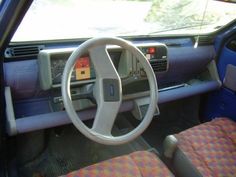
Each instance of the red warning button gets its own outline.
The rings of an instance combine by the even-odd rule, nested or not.
[[[151,54],[155,54],[156,50],[156,48],[155,47],[152,47],[148,48],[148,53]]]

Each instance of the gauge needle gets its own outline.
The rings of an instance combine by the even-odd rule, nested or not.
[[[54,80],[60,76],[61,76],[61,73],[58,73],[54,78]]]

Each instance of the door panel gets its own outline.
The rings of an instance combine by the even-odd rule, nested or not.
[[[221,89],[209,95],[206,107],[205,114],[204,112],[205,119],[210,120],[216,117],[228,117],[236,121],[236,110],[235,112],[236,104],[236,51],[236,37],[233,37],[227,41],[223,47],[221,52],[220,53],[219,59],[217,64],[219,75],[220,78],[223,83],[223,85]]]
[[[225,78],[226,69],[228,64],[232,64],[232,65],[236,66],[236,51],[233,50],[227,47],[229,45],[225,45],[227,46],[224,46],[222,53],[221,51],[221,56],[220,56],[218,64],[217,64],[220,78],[223,82],[224,76]],[[232,41],[228,42],[231,43],[231,42]],[[236,40],[235,41],[236,43]]]

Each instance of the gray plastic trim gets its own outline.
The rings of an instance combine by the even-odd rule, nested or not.
[[[138,98],[134,100],[134,110],[133,108],[132,112],[133,115],[136,119],[141,120],[143,119],[143,115],[141,109],[142,106],[148,106],[150,102],[150,98],[148,97],[144,97],[142,98]],[[154,115],[155,116],[160,114],[160,112],[157,103],[156,105],[156,109]]]
[[[211,77],[213,80],[218,82],[221,87],[222,85],[222,83],[219,77],[218,70],[217,69],[215,60],[212,60],[207,66],[209,72]]]
[[[50,56],[48,52],[46,51],[41,51],[38,56],[39,75],[39,79],[40,85],[43,90],[47,90],[51,88],[52,84],[51,67],[50,60]]]
[[[165,157],[170,158],[172,158],[177,148],[178,141],[176,137],[173,135],[168,135],[165,139],[163,143],[163,145],[164,153]]]
[[[51,88],[57,88],[61,87],[61,84],[53,84],[52,81],[51,66],[50,59],[53,54],[70,54],[77,48],[62,48],[58,49],[49,49],[41,50],[38,55],[39,75],[39,77],[40,85],[43,90],[47,90]],[[137,47],[165,47],[167,51],[167,56],[168,56],[168,52],[167,47],[166,45],[158,42],[150,42],[152,43],[148,43],[142,44],[143,43],[137,44],[133,44]],[[122,52],[122,56],[120,57],[132,57],[131,53],[124,50],[119,46],[115,45],[108,45],[107,48],[109,51],[114,50],[114,51],[119,50],[123,51]],[[130,71],[130,61],[124,60],[120,60],[125,62],[127,64],[123,65],[126,67],[119,67],[119,74],[121,74],[121,78]],[[84,80],[71,82],[71,85],[79,85],[87,83],[91,83],[95,81],[96,80],[92,79],[90,80]],[[169,66],[169,62],[168,57],[167,57],[167,70],[159,73],[162,73],[167,71]],[[121,65],[125,63],[123,63],[118,64]],[[132,43],[130,41],[129,43],[132,44]]]
[[[11,91],[10,87],[5,87],[5,93],[6,109],[6,116],[7,120],[6,123],[7,131],[8,135],[13,136],[11,135],[16,135],[17,133],[16,123],[14,111],[13,106],[12,100]]]
[[[160,89],[159,88],[159,92],[161,92],[170,90],[183,87],[188,86],[188,84],[184,83],[182,84],[176,85],[164,88]]]
[[[198,170],[191,162],[189,158],[178,148],[177,148],[172,159],[174,169],[175,169],[177,175],[183,177],[203,177],[203,176]]]
[[[236,66],[232,65],[233,64],[228,64],[226,70],[225,78],[224,79],[223,83],[225,87],[235,92],[236,90]]]

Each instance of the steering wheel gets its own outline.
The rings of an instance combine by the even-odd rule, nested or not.
[[[70,56],[65,66],[62,78],[62,86],[61,84],[63,102],[67,113],[72,122],[77,129],[88,138],[99,143],[109,145],[116,145],[128,142],[139,136],[149,125],[156,109],[158,93],[156,78],[150,63],[139,49],[129,42],[123,39],[114,37],[104,37],[100,38],[89,39],[78,47]],[[125,135],[117,136],[113,136],[111,132],[122,101],[122,83],[117,71],[107,51],[106,46],[108,45],[117,45],[131,52],[139,61],[146,73],[148,79],[150,91],[150,102],[145,116],[140,124],[134,129]],[[82,55],[88,51],[96,73],[96,78],[93,93],[95,99],[97,103],[97,111],[92,128],[88,128],[80,119],[74,109],[70,93],[70,79],[76,60],[82,56]]]

